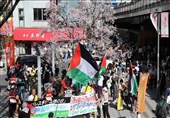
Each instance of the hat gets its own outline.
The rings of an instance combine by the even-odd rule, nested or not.
[[[102,89],[107,92],[107,88],[105,87]]]

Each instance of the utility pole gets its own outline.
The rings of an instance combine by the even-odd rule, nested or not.
[[[38,80],[38,97],[41,98],[41,93],[42,95],[41,90],[41,62],[40,51],[38,45],[39,44],[36,44],[36,48],[35,46],[37,57],[37,66],[38,72],[37,70],[38,78],[37,76]]]
[[[55,75],[55,51],[53,42],[51,46],[52,52],[52,71],[54,77]]]
[[[54,46],[55,40],[54,42],[52,41],[51,49],[52,51],[52,56],[51,54],[52,58],[52,71],[54,77],[55,75],[55,51]],[[59,0],[50,0],[50,2],[56,3],[57,6]],[[55,17],[52,18],[55,19]]]
[[[157,98],[160,99],[158,97],[160,96],[159,87],[160,71],[159,73],[160,69],[160,61],[159,63],[160,59],[160,31],[161,33],[160,28],[160,24],[161,20],[160,22],[161,17],[160,16],[161,10],[157,9],[156,8],[157,16],[157,39],[158,37],[157,42]]]

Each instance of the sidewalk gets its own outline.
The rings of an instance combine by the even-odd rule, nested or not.
[[[146,112],[141,113],[140,115],[141,117],[139,118],[155,118],[155,115],[152,111],[153,109],[154,111],[157,103],[156,102],[158,101],[155,101],[156,95],[156,91],[152,90],[154,91],[152,91],[148,89],[147,88],[146,97],[146,103],[145,101]],[[130,112],[132,111],[127,110],[125,106],[127,105],[124,104],[125,109],[123,110],[118,111],[117,109],[117,105],[118,104],[114,103],[110,105],[109,110],[111,117],[112,118],[137,118],[137,114],[135,113]]]
[[[145,116],[146,116],[145,113],[151,118],[156,117],[155,114],[151,111],[154,110],[155,110],[157,102],[156,97],[156,89],[150,90],[152,89],[147,89],[146,94],[146,112],[142,114]]]

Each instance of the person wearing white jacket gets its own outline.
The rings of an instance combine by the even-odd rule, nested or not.
[[[106,83],[108,90],[109,97],[110,96],[112,96],[112,84],[113,74],[115,73],[111,72],[110,75],[110,76]]]

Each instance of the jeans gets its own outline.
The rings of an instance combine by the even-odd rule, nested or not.
[[[25,86],[19,86],[19,87],[18,91],[22,101],[23,100],[25,99]]]

